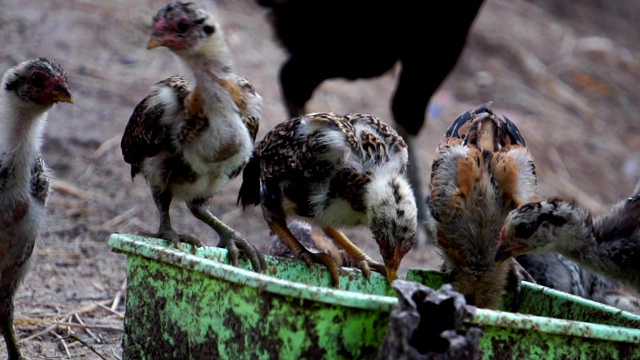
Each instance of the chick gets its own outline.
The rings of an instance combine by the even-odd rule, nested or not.
[[[314,113],[284,121],[270,131],[257,146],[243,173],[243,182],[237,200],[244,206],[261,204],[263,215],[270,229],[287,244],[295,258],[304,259],[310,266],[315,262],[325,264],[331,272],[333,284],[338,285],[337,265],[327,253],[312,253],[298,241],[287,226],[287,217],[294,216],[318,226],[343,249],[368,278],[371,270],[385,274],[390,282],[395,279],[402,259],[414,245],[417,231],[417,210],[414,195],[404,173],[407,165],[407,148],[402,138],[390,127],[374,116],[363,114],[349,114],[342,116],[332,113]],[[338,228],[364,226],[369,227],[378,245],[384,264],[374,261],[349,240]]]
[[[627,287],[621,282],[597,272],[591,271],[562,255],[557,253],[532,253],[519,255],[514,257],[535,280],[538,284],[618,308],[624,310],[640,314],[640,300],[637,293]]]
[[[350,258],[346,254],[333,240],[329,238],[320,230],[311,226],[309,223],[296,219],[288,223],[288,228],[294,236],[307,250],[318,253],[323,252],[329,254],[335,262],[337,266],[347,266],[352,267],[353,265]],[[279,257],[292,258],[293,255],[288,247],[277,234],[272,233],[271,243],[268,252],[270,255]]]
[[[523,204],[509,214],[500,233],[500,242],[496,250],[495,259],[500,262],[518,254],[556,252],[563,255],[588,269],[618,280],[640,292],[640,194],[634,196],[615,204],[608,213],[598,216],[594,216],[571,201],[555,198]]]
[[[61,102],[74,103],[67,85],[67,75],[59,64],[45,58],[39,58],[26,61],[6,71],[3,77],[0,89],[0,294],[0,331],[5,339],[9,360],[22,359],[13,327],[14,305],[13,298],[15,293],[29,269],[35,245],[45,226],[45,204],[49,190],[49,178],[41,153],[42,136],[46,122],[47,113],[55,103]]]
[[[171,2],[158,11],[153,20],[153,28],[147,48],[165,46],[178,56],[191,70],[196,82],[192,90],[184,77],[174,76],[156,83],[151,89],[151,93],[137,105],[125,129],[121,143],[124,160],[131,165],[132,178],[141,172],[150,187],[160,218],[159,230],[153,236],[169,240],[178,247],[183,242],[202,247],[203,242],[187,234],[179,234],[172,228],[169,210],[173,198],[183,200],[193,215],[216,231],[220,238],[219,246],[229,250],[230,263],[237,265],[240,250],[249,258],[255,270],[261,271],[265,266],[262,254],[239,233],[215,217],[209,207],[209,199],[232,179],[240,174],[251,154],[261,117],[261,97],[247,80],[234,73],[231,56],[218,18],[201,6],[187,2]]]
[[[437,148],[432,167],[430,204],[436,223],[437,241],[440,252],[444,260],[443,271],[449,273],[454,289],[467,297],[468,303],[485,308],[498,309],[507,283],[518,285],[518,279],[527,274],[514,260],[499,265],[494,262],[500,229],[508,213],[522,203],[530,201],[537,197],[537,181],[534,162],[518,129],[508,118],[495,114],[487,103],[459,116],[446,132]]]

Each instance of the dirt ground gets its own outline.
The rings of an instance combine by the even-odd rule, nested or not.
[[[75,105],[61,104],[51,111],[44,143],[44,156],[56,180],[49,202],[49,229],[38,245],[36,264],[17,294],[15,324],[24,354],[32,359],[49,358],[121,359],[125,294],[125,256],[113,253],[107,243],[110,234],[157,230],[157,214],[143,178],[132,181],[119,149],[120,136],[133,109],[154,82],[176,73],[188,75],[167,49],[145,50],[151,18],[166,0],[114,1],[84,0],[0,0],[0,72],[25,59],[43,56],[59,61],[67,71]],[[537,163],[542,194],[572,197],[595,212],[607,210],[610,204],[629,195],[640,176],[640,48],[640,3],[634,0],[602,1],[529,1],[487,0],[475,23],[460,62],[432,100],[427,124],[419,137],[425,170],[430,168],[433,151],[442,134],[457,115],[491,99],[494,109],[512,119],[520,128]],[[252,1],[221,0],[217,3],[239,73],[249,78],[264,98],[264,121],[258,137],[286,118],[276,77],[285,52],[275,42],[262,10]],[[388,101],[393,91],[397,69],[377,79],[351,82],[336,79],[323,84],[308,107],[313,111],[366,112],[391,121]],[[257,208],[243,212],[234,204],[241,181],[239,177],[211,201],[214,212],[265,252],[268,247],[268,230]],[[217,244],[216,234],[189,216],[182,204],[172,209],[175,228],[193,233],[210,245]],[[410,251],[401,268],[437,268],[440,262],[432,247]],[[370,255],[379,256],[367,230],[346,232]],[[416,34],[415,43],[438,56],[438,52]],[[438,15],[426,12],[424,21],[433,21]]]

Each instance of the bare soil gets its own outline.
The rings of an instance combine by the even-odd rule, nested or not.
[[[38,245],[37,262],[16,296],[16,328],[24,354],[30,358],[120,358],[125,298],[125,256],[113,253],[107,243],[110,234],[157,230],[157,213],[143,178],[132,181],[119,149],[120,137],[134,107],[154,82],[176,73],[188,75],[168,49],[145,50],[151,18],[166,0],[114,1],[84,0],[2,0],[0,16],[0,72],[25,59],[43,56],[59,61],[68,72],[75,105],[61,104],[51,111],[44,143],[44,156],[56,180],[49,202],[49,229]],[[456,115],[492,99],[494,108],[518,124],[536,161],[543,195],[572,197],[595,212],[604,211],[613,203],[629,195],[640,177],[640,51],[640,3],[633,0],[603,1],[526,1],[488,0],[480,11],[461,60],[431,102],[428,123],[419,136],[424,169],[429,169],[435,145]],[[251,1],[221,0],[217,2],[239,73],[249,78],[264,98],[264,120],[258,138],[286,118],[277,80],[278,69],[286,55],[275,40],[261,8]],[[376,79],[355,81],[333,80],[323,84],[308,107],[312,111],[356,112],[372,113],[391,122],[389,103],[398,69]],[[216,214],[248,237],[259,249],[266,251],[269,244],[268,230],[257,208],[243,212],[235,203],[240,177],[210,201]],[[172,209],[175,228],[199,236],[208,246],[217,244],[217,235],[191,217],[181,203]],[[409,252],[401,268],[437,268],[441,261],[431,246]],[[347,232],[368,254],[380,257],[367,229]],[[439,49],[429,47],[429,39],[416,36],[414,42],[437,57]],[[425,21],[433,21],[438,15],[425,12]],[[373,53],[353,56],[377,56]]]

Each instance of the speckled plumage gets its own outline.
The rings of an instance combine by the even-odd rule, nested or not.
[[[151,88],[151,93],[137,105],[125,129],[121,144],[124,160],[131,165],[131,174],[133,178],[140,172],[145,160],[153,158],[161,153],[171,153],[175,156],[166,156],[161,177],[163,183],[180,182],[187,183],[196,181],[196,174],[181,157],[180,149],[190,143],[205,131],[209,124],[208,117],[199,110],[195,116],[186,116],[185,102],[190,94],[188,81],[183,77],[175,75],[157,83]],[[261,117],[260,111],[261,99],[249,82],[243,78],[238,78],[235,89],[243,97],[239,106],[242,112],[241,119],[250,137],[251,141],[255,141]],[[240,163],[239,166],[231,168],[227,176],[230,180],[239,175],[245,163]],[[211,160],[216,161],[227,156],[224,151],[220,150],[214,156]],[[244,96],[252,96],[248,106]],[[215,156],[222,154],[217,160]],[[176,172],[176,167],[182,170]]]
[[[230,53],[218,20],[213,13],[198,5],[186,2],[170,2],[153,17],[153,28],[147,48],[165,46],[177,55],[193,73],[196,83],[192,90],[186,79],[176,75],[156,83],[149,94],[136,107],[125,129],[121,143],[124,160],[131,165],[131,176],[142,173],[151,189],[153,197],[160,214],[159,232],[151,235],[170,240],[178,247],[182,241],[201,247],[203,242],[189,235],[176,233],[171,226],[169,209],[172,199],[183,200],[194,216],[214,229],[220,237],[219,246],[229,249],[231,263],[237,264],[238,248],[248,256],[256,270],[264,268],[264,260],[255,247],[247,242],[242,235],[216,218],[210,211],[208,200],[231,180],[239,175],[251,154],[261,118],[262,99],[248,81],[234,73]]]
[[[172,149],[173,145],[170,134],[170,124],[164,125],[159,122],[165,113],[167,105],[160,98],[160,91],[167,90],[172,96],[173,107],[181,106],[189,92],[189,85],[186,79],[180,76],[172,76],[155,84],[150,94],[137,105],[125,129],[121,144],[124,161],[131,165],[131,175],[133,179],[140,172],[142,164],[145,159],[154,157],[164,149]]]
[[[363,114],[349,114],[342,116],[331,113],[313,113],[283,122],[270,131],[257,146],[251,159],[244,171],[243,182],[239,195],[239,201],[243,206],[261,204],[264,216],[271,229],[283,239],[297,257],[302,257],[310,263],[314,261],[325,263],[335,274],[335,264],[329,259],[320,259],[308,252],[295,238],[286,226],[286,217],[295,216],[321,227],[327,235],[335,239],[366,273],[371,268],[380,272],[387,272],[388,278],[394,278],[401,259],[411,248],[415,240],[417,223],[415,199],[404,174],[407,164],[407,151],[405,142],[392,128],[374,116]],[[342,227],[353,227],[362,225],[369,227],[379,246],[385,266],[373,261],[336,230]]]
[[[623,282],[640,292],[640,195],[636,195],[614,205],[608,213],[598,216],[594,216],[571,201],[555,198],[524,204],[509,214],[500,235],[500,243],[495,258],[500,261],[522,253],[532,253],[557,252],[587,268]]]
[[[534,164],[522,136],[515,125],[508,118],[495,114],[488,103],[459,116],[446,132],[437,148],[432,167],[430,206],[436,222],[438,245],[444,260],[443,270],[450,273],[453,287],[467,297],[469,302],[480,307],[498,308],[509,276],[515,276],[518,265],[515,261],[496,265],[494,259],[500,229],[508,212],[520,204],[537,198],[537,183]]]
[[[35,244],[45,227],[45,204],[48,194],[50,181],[45,164],[40,153],[43,132],[46,122],[47,113],[55,103],[62,101],[72,103],[72,97],[67,86],[67,76],[59,64],[44,58],[39,58],[26,61],[10,69],[4,74],[0,88],[0,331],[5,338],[9,360],[22,359],[13,328],[13,297],[28,270],[33,258]]]

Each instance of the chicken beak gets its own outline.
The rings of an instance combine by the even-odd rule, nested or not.
[[[397,269],[392,268],[388,266],[385,266],[386,273],[388,282],[389,284],[396,279],[397,279]]]
[[[72,96],[68,89],[64,86],[59,86],[54,89],[52,99],[56,102],[64,102],[72,104],[74,103],[73,97]]]
[[[163,42],[161,40],[154,37],[151,37],[148,41],[147,45],[147,49],[151,49],[163,46]]]

